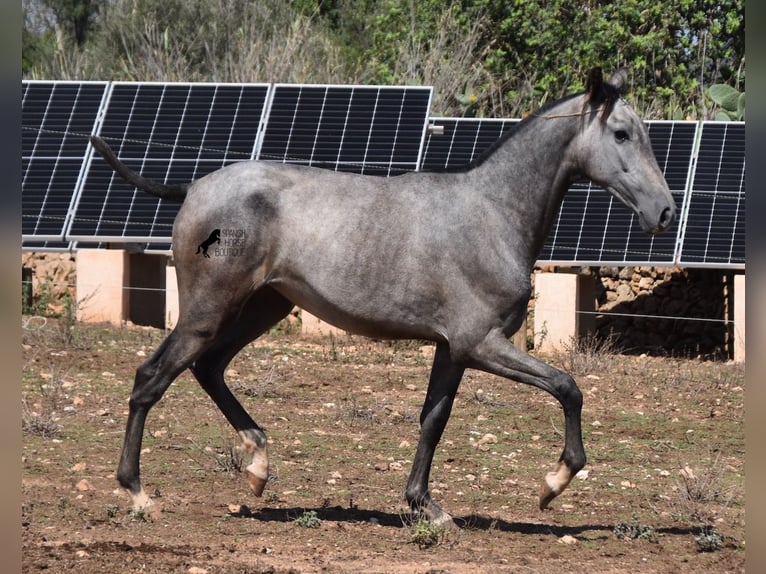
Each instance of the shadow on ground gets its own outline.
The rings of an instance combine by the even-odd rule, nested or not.
[[[365,522],[373,522],[387,527],[402,528],[408,527],[417,521],[416,515],[408,513],[396,514],[364,509],[336,506],[332,507],[306,508],[299,507],[287,508],[264,508],[254,511],[243,506],[240,512],[230,513],[229,516],[240,518],[250,518],[264,522],[292,522],[307,512],[314,512],[321,521],[344,523]],[[566,526],[541,523],[519,522],[510,522],[500,519],[473,514],[454,517],[455,522],[461,529],[487,531],[493,530],[531,535],[545,535],[582,537],[585,532],[601,532],[605,534],[594,537],[589,535],[589,539],[604,538],[614,532],[614,525],[602,524],[593,524]],[[656,534],[686,536],[701,533],[700,527],[671,527],[655,529]]]

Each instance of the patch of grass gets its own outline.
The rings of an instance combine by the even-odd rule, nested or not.
[[[289,336],[300,335],[302,330],[302,320],[299,312],[296,312],[289,315],[280,321],[269,330],[269,335],[280,336]]]
[[[107,506],[106,511],[107,518],[110,520],[113,520],[118,516],[119,512],[119,506],[117,505],[112,504]]]
[[[321,520],[318,516],[316,511],[312,510],[307,510],[309,511],[305,511],[293,521],[294,525],[304,528],[319,528],[321,524]]]
[[[638,516],[634,514],[630,522],[621,522],[615,525],[613,529],[613,532],[618,539],[627,539],[632,540],[641,539],[648,540],[652,542],[657,542],[657,534],[653,527],[641,524],[638,520]]]
[[[445,535],[445,529],[436,525],[432,522],[426,519],[418,519],[411,527],[410,542],[418,545],[419,548],[422,549],[437,545],[441,543]]]
[[[131,508],[128,514],[129,520],[140,522],[147,522],[149,519],[149,511],[143,508]]]

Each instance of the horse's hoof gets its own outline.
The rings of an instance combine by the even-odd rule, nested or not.
[[[261,497],[266,485],[268,478],[254,473],[249,469],[247,469],[246,474],[249,486],[256,497]]]
[[[549,504],[558,494],[546,483],[544,483],[540,490],[539,501],[539,506],[540,510],[545,510]]]

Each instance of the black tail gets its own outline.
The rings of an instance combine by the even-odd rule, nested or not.
[[[107,162],[113,169],[119,175],[128,182],[138,188],[156,197],[163,199],[182,202],[185,199],[190,183],[176,184],[164,184],[144,177],[127,166],[119,160],[106,142],[101,138],[91,134],[90,139],[91,144]]]

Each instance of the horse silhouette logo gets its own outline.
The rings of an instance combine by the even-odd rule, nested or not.
[[[214,243],[220,243],[221,229],[214,229],[210,234],[208,238],[204,241],[198,245],[196,253],[198,254],[202,251],[203,256],[207,258],[211,258],[208,252],[208,247]]]

